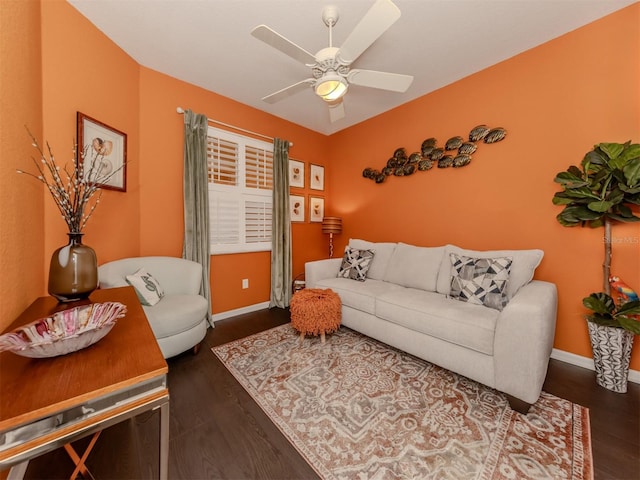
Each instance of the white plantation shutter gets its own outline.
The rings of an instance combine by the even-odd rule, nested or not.
[[[207,141],[208,173],[208,179],[210,183],[229,185],[238,185],[238,145],[233,142],[214,137],[208,136]]]
[[[273,152],[251,146],[245,147],[246,171],[246,187],[250,188],[265,189],[271,191],[273,187]]]
[[[210,237],[212,254],[271,250],[271,240],[273,169],[273,148],[272,144],[209,127],[207,148],[210,216]]]
[[[230,196],[209,191],[209,204],[211,220],[210,225],[210,240],[212,245],[237,245],[240,241],[241,225],[240,221],[241,209],[241,198],[234,198]]]
[[[245,237],[247,243],[271,242],[271,236],[272,214],[271,202],[265,202],[264,200],[252,201],[245,201]]]

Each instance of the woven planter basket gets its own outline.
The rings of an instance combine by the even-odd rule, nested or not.
[[[635,334],[621,328],[600,325],[588,320],[588,328],[592,347],[597,384],[617,393],[626,393],[631,353]]]

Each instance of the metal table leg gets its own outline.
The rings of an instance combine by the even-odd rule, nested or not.
[[[168,401],[160,406],[160,435],[159,476],[160,480],[168,480],[168,471],[169,449],[169,403]]]

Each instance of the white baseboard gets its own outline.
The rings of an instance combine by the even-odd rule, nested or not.
[[[551,358],[584,368],[595,371],[593,360],[591,357],[585,357],[568,352],[556,349],[552,349]],[[640,371],[634,370],[629,370],[628,380],[634,383],[640,383]]]
[[[269,308],[269,301],[243,307],[236,309],[218,313],[212,315],[212,319],[214,323],[218,321],[236,316],[261,310]]]

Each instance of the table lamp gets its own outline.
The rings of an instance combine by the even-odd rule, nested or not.
[[[333,256],[333,235],[342,233],[342,219],[338,217],[324,217],[322,221],[322,232],[325,234],[329,233],[329,248],[330,258],[334,257]]]

